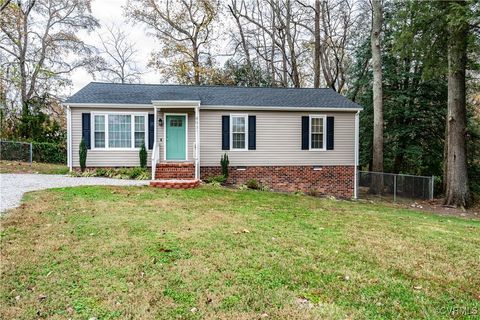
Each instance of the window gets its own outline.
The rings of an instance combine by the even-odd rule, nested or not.
[[[145,117],[143,116],[135,116],[135,148],[140,148],[145,141]]]
[[[140,148],[145,141],[147,134],[147,115],[136,113],[131,114],[117,113],[109,113],[105,114],[93,114],[93,148],[120,149],[127,149]]]
[[[97,148],[104,148],[105,146],[105,115],[95,115],[94,118],[94,147]]]
[[[247,134],[246,136],[247,128],[247,115],[231,115],[231,142],[232,150],[246,150],[247,142]]]
[[[323,150],[325,146],[325,117],[323,116],[311,116],[310,119],[310,149],[316,149]]]
[[[109,145],[109,148],[131,148],[131,115],[114,115],[112,114],[108,116]]]
[[[171,119],[170,122],[170,127],[182,127],[183,123],[182,119]]]

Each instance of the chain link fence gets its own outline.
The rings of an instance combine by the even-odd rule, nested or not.
[[[67,160],[67,152],[66,147],[55,143],[33,142],[24,142],[14,141],[0,140],[0,160],[28,162],[29,163],[36,162],[49,163],[66,164]]]
[[[359,171],[358,174],[358,197],[363,199],[374,198],[391,199],[389,200],[398,201],[402,199],[411,199],[432,200],[434,196],[434,177],[400,174],[384,173],[364,171]]]

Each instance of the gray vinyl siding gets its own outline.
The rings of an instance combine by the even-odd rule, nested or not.
[[[232,111],[200,110],[200,154],[201,166],[219,166],[220,157],[225,151],[221,150],[221,115],[240,114],[256,115],[256,150],[237,151],[231,150],[227,151],[232,166],[267,166],[310,165],[354,165],[355,142],[355,112],[309,112],[287,111]],[[318,151],[301,150],[301,117],[315,114],[335,117],[334,150]],[[138,150],[89,149],[87,159],[87,167],[120,167],[139,166],[139,159]],[[78,154],[82,131],[81,113],[86,112],[136,112],[153,113],[153,108],[127,108],[71,107],[72,125],[72,159],[73,167],[79,167],[79,158]],[[188,113],[188,140],[187,161],[194,162],[195,124],[195,114],[193,109],[159,109],[157,117],[157,141],[160,147],[160,161],[164,161],[164,133],[165,123],[161,128],[158,124],[158,119],[164,119],[164,113]],[[147,165],[150,165],[152,151],[148,150]]]
[[[231,112],[227,111],[200,110],[200,133],[201,143],[200,156],[201,166],[218,166],[221,155],[225,152],[229,154],[230,166],[257,166],[322,165],[354,165],[355,154],[355,112],[318,112],[262,111]],[[221,149],[222,136],[221,116],[231,114],[247,114],[256,116],[256,150],[237,151],[233,150],[225,151]],[[334,150],[319,151],[301,150],[301,116],[318,115],[334,116]]]
[[[92,149],[94,148],[88,150],[87,157],[87,167],[124,167],[139,166],[139,149],[126,150],[104,149]],[[153,108],[147,108],[143,109],[137,108],[132,109],[122,108],[115,109],[111,108],[71,108],[72,134],[72,153],[73,167],[79,167],[79,146],[82,136],[82,113],[120,112],[120,113],[131,112],[153,113]],[[148,149],[147,165],[150,166],[151,152]],[[93,120],[92,122],[92,136],[93,134]]]

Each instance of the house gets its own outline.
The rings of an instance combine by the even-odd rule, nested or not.
[[[152,173],[157,180],[190,180],[204,179],[221,173],[220,158],[226,152],[230,160],[229,179],[231,183],[241,184],[252,178],[278,191],[309,191],[346,198],[356,196],[356,166],[358,159],[359,106],[331,89],[305,89],[136,84],[118,84],[91,82],[63,103],[67,111],[68,141],[68,164],[71,170],[79,167],[79,145],[83,136],[88,149],[87,167],[127,167],[139,165],[139,147],[145,142],[152,168]]]

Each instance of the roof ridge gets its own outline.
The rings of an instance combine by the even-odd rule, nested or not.
[[[296,90],[300,89],[317,90],[331,90],[336,91],[331,88],[327,87],[318,88],[306,87],[297,88],[295,87],[271,87],[249,86],[245,86],[223,85],[200,85],[178,84],[171,84],[165,83],[167,84],[157,83],[159,84],[153,83],[116,83],[110,82],[92,81],[88,84],[93,84],[116,85],[124,85],[129,86],[133,85],[138,86],[160,86],[165,87],[170,86],[181,87],[214,88],[250,89],[250,88],[257,89],[287,89]]]

